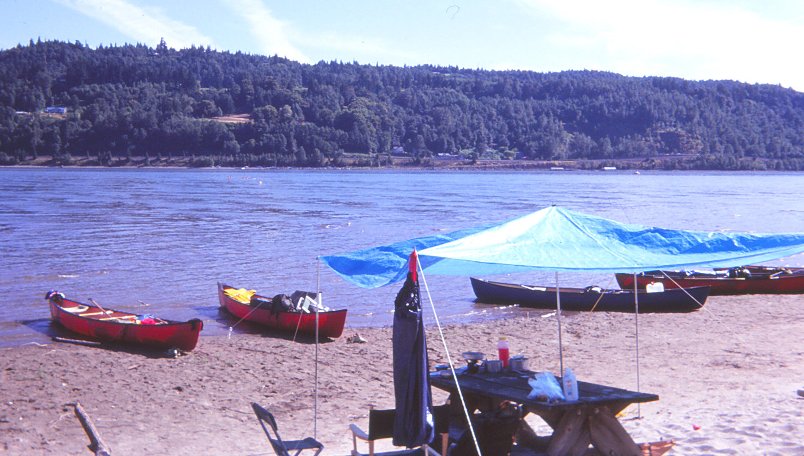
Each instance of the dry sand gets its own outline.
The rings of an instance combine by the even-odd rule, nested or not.
[[[282,337],[234,331],[233,337],[203,337],[195,351],[174,359],[151,354],[58,343],[0,350],[0,454],[90,455],[88,439],[73,411],[72,403],[80,401],[114,455],[244,455],[273,454],[248,404],[253,400],[273,410],[285,439],[314,435],[315,344]],[[796,393],[804,384],[804,295],[774,296],[711,297],[704,310],[690,314],[646,314],[639,317],[639,356],[641,391],[659,394],[660,401],[643,404],[639,420],[634,405],[621,420],[637,442],[674,439],[674,455],[727,454],[804,455],[804,399]],[[393,404],[390,328],[359,329],[367,343],[348,343],[346,338],[359,331],[348,328],[342,338],[318,345],[318,439],[325,444],[324,454],[348,454],[352,444],[348,425],[354,422],[365,428],[368,407],[391,408]],[[636,390],[635,316],[626,314],[565,314],[563,334],[565,365],[572,367],[579,379]],[[493,353],[499,336],[508,336],[513,352],[528,355],[531,369],[558,372],[557,322],[543,311],[522,312],[522,318],[444,328],[445,339],[456,363],[465,349]],[[430,364],[447,361],[435,327],[428,327]],[[434,402],[443,403],[446,395],[434,389]],[[545,425],[529,420],[539,430]]]

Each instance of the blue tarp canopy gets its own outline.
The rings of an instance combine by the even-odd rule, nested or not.
[[[461,275],[480,275],[524,272],[534,270],[591,272],[634,272],[658,269],[666,270],[695,267],[732,267],[765,262],[804,252],[804,233],[766,234],[709,232],[667,229],[622,223],[557,207],[549,207],[497,225],[476,227],[447,234],[424,237],[348,253],[321,257],[322,261],[346,280],[364,288],[374,288],[404,280],[406,276],[408,257],[414,248],[418,250],[421,267],[430,274]]]

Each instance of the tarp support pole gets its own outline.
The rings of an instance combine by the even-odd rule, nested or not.
[[[475,447],[478,455],[482,456],[479,444],[465,401],[455,370],[454,364],[451,357],[435,307],[429,290],[421,263],[417,261],[418,272],[427,294],[443,346],[446,354],[450,369],[461,403]]]
[[[318,257],[316,263],[316,279],[317,283],[316,285],[318,304],[315,310],[315,366],[314,393],[314,438],[317,439],[317,423],[318,409],[317,405],[318,395],[318,375],[319,331],[319,313],[322,303],[322,294],[320,284],[320,257]]]
[[[636,370],[637,392],[641,392],[640,381],[639,345],[639,323],[638,319],[639,311],[639,299],[637,277],[637,273],[634,271],[634,289],[635,311],[635,330],[636,352],[635,354],[636,358]],[[641,404],[637,402],[637,418],[641,418]]]
[[[561,307],[560,297],[559,276],[558,271],[555,272],[556,292],[556,297],[557,311],[556,311],[558,326],[559,352],[559,358],[560,364],[559,375],[563,376],[564,374],[563,351],[562,336]]]

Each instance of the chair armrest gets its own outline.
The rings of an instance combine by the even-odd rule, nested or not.
[[[354,437],[360,438],[361,440],[368,441],[369,437],[366,432],[365,432],[359,427],[355,424],[351,423],[353,424],[350,424],[350,429],[352,432]]]

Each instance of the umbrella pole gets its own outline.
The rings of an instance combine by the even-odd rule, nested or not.
[[[564,372],[562,334],[561,311],[560,293],[559,280],[559,275],[558,271],[555,272],[556,290],[556,295],[557,313],[556,311],[558,326],[559,352],[560,369],[559,372],[560,375],[564,375],[563,372]]]
[[[634,272],[634,286],[635,308],[635,330],[636,352],[636,365],[637,387],[637,392],[641,392],[640,383],[639,349],[639,326],[638,322],[639,308],[638,287],[637,280],[637,274],[638,273]],[[641,408],[640,403],[637,403],[637,418],[641,418]]]

